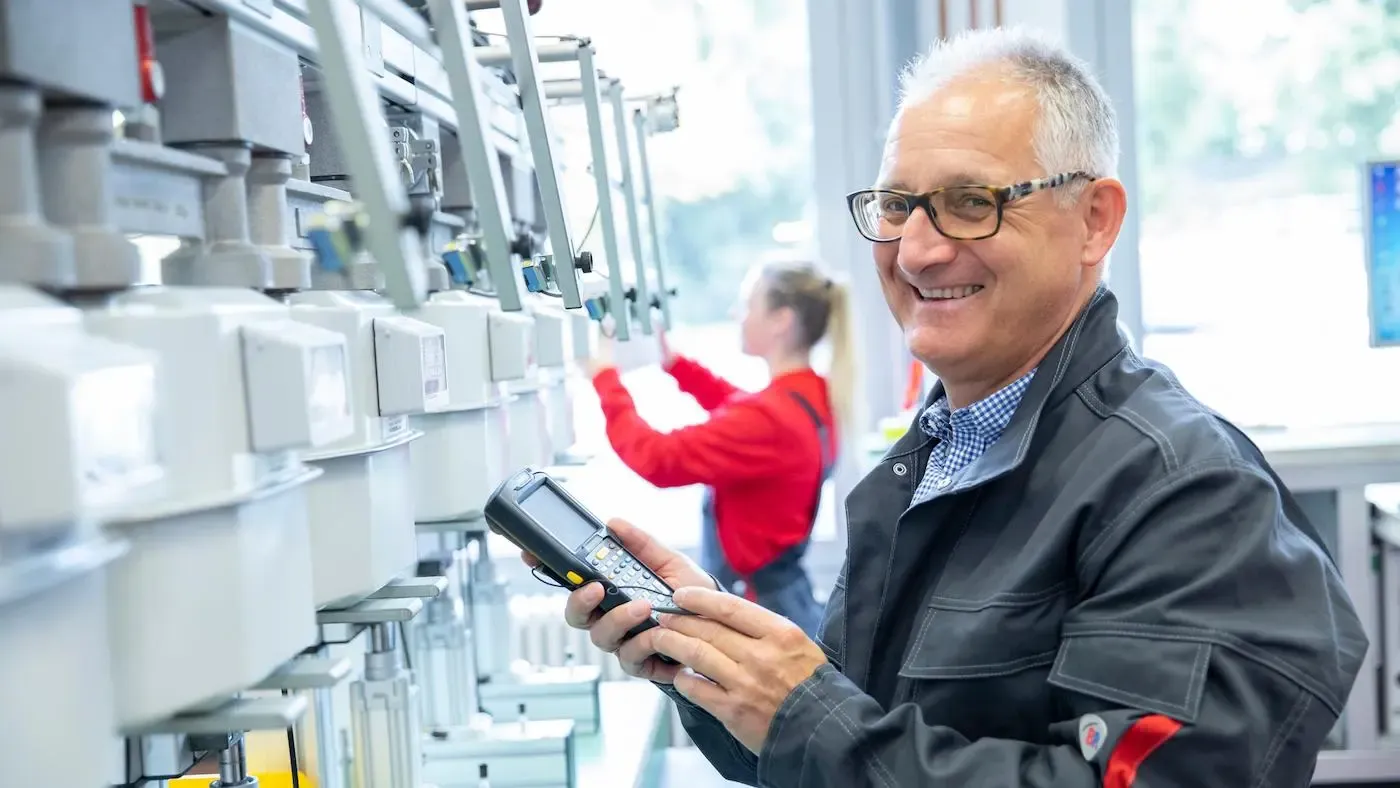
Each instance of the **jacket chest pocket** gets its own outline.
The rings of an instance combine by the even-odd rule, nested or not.
[[[928,600],[906,652],[899,675],[911,679],[985,679],[1008,676],[1053,663],[1059,646],[1061,624],[1069,605],[1069,584],[1060,584],[1039,592],[1005,592],[978,601],[935,596]]]

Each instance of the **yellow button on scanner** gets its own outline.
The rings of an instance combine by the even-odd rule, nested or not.
[[[573,571],[566,572],[566,578],[571,584],[578,585],[583,582],[583,578],[577,573]]]
[[[609,551],[608,547],[601,547],[595,554],[595,558],[600,560],[604,558],[608,555]]]

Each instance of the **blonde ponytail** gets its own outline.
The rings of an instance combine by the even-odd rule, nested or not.
[[[803,350],[807,350],[824,339],[830,342],[831,356],[827,380],[837,432],[849,431],[855,423],[855,388],[858,380],[848,288],[844,283],[832,279],[810,261],[768,263],[759,270],[770,308],[791,308],[796,316]]]
[[[829,310],[826,336],[831,348],[830,366],[827,377],[827,381],[838,431],[844,435],[848,435],[855,421],[855,390],[857,377],[853,330],[851,323],[849,290],[843,282],[832,281],[828,289]]]

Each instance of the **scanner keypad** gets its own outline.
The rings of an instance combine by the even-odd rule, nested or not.
[[[625,551],[612,538],[605,538],[588,557],[588,561],[599,573],[632,599],[644,599],[654,607],[670,607],[674,605],[670,592],[662,581]]]

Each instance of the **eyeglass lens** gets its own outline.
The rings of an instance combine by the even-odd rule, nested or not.
[[[963,186],[949,188],[936,193],[930,199],[935,225],[943,234],[956,239],[970,239],[988,236],[997,229],[998,215],[996,194],[992,189],[978,186]],[[904,226],[915,207],[915,200],[901,193],[873,191],[862,194],[852,206],[857,225],[865,236],[878,240],[894,240],[901,237]]]

